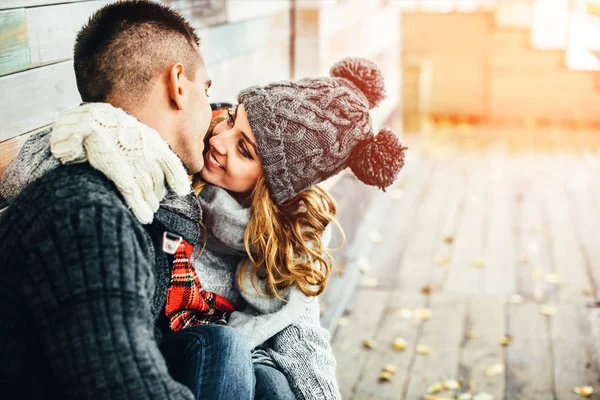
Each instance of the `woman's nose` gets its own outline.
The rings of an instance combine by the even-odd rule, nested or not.
[[[220,154],[226,154],[227,150],[226,143],[226,135],[222,133],[218,135],[216,135],[211,137],[209,141],[210,146],[214,149]]]

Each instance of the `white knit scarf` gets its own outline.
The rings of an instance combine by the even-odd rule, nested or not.
[[[189,177],[181,161],[168,145],[155,130],[147,126],[128,113],[107,103],[89,103],[70,109],[63,113],[54,125],[50,138],[51,153],[63,164],[68,164],[86,162],[109,178],[117,187],[139,221],[145,224],[152,222],[154,214],[167,191],[164,180],[179,197],[188,194],[191,190]]]

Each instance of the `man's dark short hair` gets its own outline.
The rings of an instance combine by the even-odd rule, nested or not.
[[[198,51],[199,39],[193,27],[180,15],[169,7],[147,0],[136,0],[110,4],[96,11],[79,32],[76,39],[74,50],[74,66],[78,89],[84,102],[109,102],[114,101],[127,104],[143,101],[160,71],[176,63],[182,63],[184,67],[184,76],[191,81],[195,81],[195,74],[202,60]]]

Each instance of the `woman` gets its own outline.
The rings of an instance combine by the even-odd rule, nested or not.
[[[198,396],[202,396],[204,382],[196,378],[206,366],[200,348],[208,342],[202,332],[214,332],[214,327],[207,330],[206,324],[227,324],[242,333],[253,353],[253,361],[256,380],[256,399],[340,399],[335,375],[335,362],[329,343],[329,333],[319,326],[319,309],[316,297],[323,291],[331,269],[331,259],[322,240],[323,232],[336,215],[335,203],[327,193],[315,185],[349,166],[364,183],[384,188],[393,182],[403,164],[403,148],[394,134],[384,130],[374,137],[368,111],[384,98],[382,74],[372,62],[360,59],[344,59],[332,68],[332,78],[306,79],[295,82],[282,82],[243,90],[238,97],[239,106],[214,128],[205,151],[205,166],[193,183],[202,206],[204,223],[208,232],[206,248],[192,257],[190,248],[183,259],[193,259],[193,268],[187,265],[187,272],[195,275],[196,285],[209,306],[195,313],[189,308],[167,310],[173,328],[181,330],[167,337],[163,348],[170,365],[187,365],[182,381]]]

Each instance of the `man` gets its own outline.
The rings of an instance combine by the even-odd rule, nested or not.
[[[35,153],[31,148],[39,142],[51,143],[54,165],[30,169],[26,189],[2,192],[11,205],[0,218],[0,392],[4,398],[191,399],[191,391],[171,379],[155,338],[155,324],[163,310],[170,274],[168,234],[197,243],[200,212],[195,203],[187,207],[197,214],[195,225],[179,217],[180,207],[157,207],[167,192],[165,181],[180,196],[190,191],[188,175],[202,170],[203,137],[210,123],[211,112],[206,93],[211,84],[199,48],[199,39],[193,29],[181,16],[165,6],[145,0],[110,4],[96,12],[76,37],[74,63],[78,89],[85,104],[63,114],[52,129],[26,145],[23,152]],[[19,168],[13,166],[4,177],[19,174]]]

